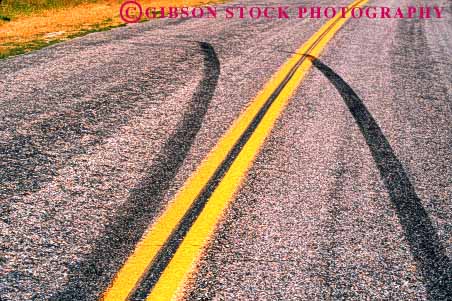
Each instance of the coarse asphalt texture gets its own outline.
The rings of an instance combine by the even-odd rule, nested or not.
[[[367,3],[386,7],[430,5],[444,6],[445,19],[414,19],[351,19],[335,36],[299,88],[265,144],[199,264],[196,274],[186,291],[186,300],[451,300],[452,212],[452,104],[452,1],[384,0]],[[288,57],[324,24],[325,19],[254,20],[220,19],[157,20],[93,34],[0,62],[0,232],[0,300],[97,300],[145,231],[226,130]],[[350,1],[279,1],[259,2],[248,0],[239,3],[247,5],[344,6]]]

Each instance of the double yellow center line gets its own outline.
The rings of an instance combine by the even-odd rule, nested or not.
[[[101,297],[102,301],[122,301],[130,298],[166,247],[171,238],[194,208],[201,206],[200,214],[188,226],[188,231],[172,257],[167,263],[146,299],[158,301],[177,300],[183,298],[184,288],[195,268],[199,258],[237,190],[264,142],[270,133],[277,119],[281,114],[295,90],[300,84],[312,64],[308,56],[317,57],[350,16],[350,11],[345,18],[338,17],[330,20],[302,46],[297,51],[273,76],[244,112],[238,118],[180,190],[163,213],[146,232]],[[362,6],[368,0],[357,0],[348,6],[349,10],[354,7]],[[204,203],[198,204],[200,196],[204,196]]]

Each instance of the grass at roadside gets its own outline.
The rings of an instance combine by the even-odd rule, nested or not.
[[[92,32],[105,30],[124,25],[123,21],[119,18],[119,7],[124,0],[6,0],[0,0],[0,59],[34,50]],[[218,1],[206,0],[141,0],[142,5],[157,6],[197,6],[217,2],[225,2],[222,0]]]
[[[12,55],[20,54],[47,46],[62,41],[91,32],[102,30],[123,24],[118,18],[120,1],[68,0],[17,0],[13,0],[0,3],[0,15],[11,20],[0,22],[0,58],[4,58]]]
[[[10,20],[15,18],[21,16],[45,10],[61,8],[67,8],[75,6],[84,3],[93,3],[97,0],[0,0],[0,16],[8,18]]]

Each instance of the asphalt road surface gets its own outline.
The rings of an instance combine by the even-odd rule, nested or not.
[[[444,6],[445,19],[360,19],[350,20],[331,41],[292,98],[264,146],[200,262],[186,293],[186,300],[451,300],[452,212],[452,1],[382,0],[367,3],[382,6],[433,5]],[[253,20],[229,19],[156,20],[93,34],[0,62],[0,182],[1,214],[0,300],[97,300],[147,229],[218,140],[287,58],[322,26],[326,19]],[[297,1],[271,2],[296,6],[345,5],[350,1]],[[248,5],[260,4],[253,1],[242,1]]]

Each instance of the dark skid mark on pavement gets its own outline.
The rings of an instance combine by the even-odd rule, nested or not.
[[[160,254],[158,254],[151,269],[141,282],[137,289],[131,297],[130,300],[134,301],[139,300],[144,300],[160,276],[169,261],[172,257],[183,238],[190,227],[186,225],[183,221],[181,225],[169,239],[167,246]],[[196,92],[197,97],[211,98],[212,97],[220,72],[220,64],[215,52],[210,44],[203,42],[198,42],[206,55],[205,63],[207,68],[209,64],[211,73],[206,76],[211,78],[203,81],[213,81],[215,85],[205,87],[209,90],[201,89]],[[198,214],[192,214],[191,224],[200,212],[195,210]],[[184,231],[180,231],[181,227],[183,227]],[[196,132],[200,129],[198,128]]]
[[[98,144],[118,127],[128,120],[124,118],[119,118],[121,112],[132,109],[127,105],[102,99],[93,103],[83,102],[71,107],[72,114],[63,113],[47,118],[33,126],[28,134],[20,134],[13,128],[13,138],[7,142],[0,141],[0,199],[5,200],[15,196],[19,196],[40,190],[43,185],[51,181],[58,174],[58,170],[63,167],[66,162],[76,155],[85,153],[89,148]],[[0,202],[0,220],[9,224],[10,202]],[[108,129],[100,129],[98,126],[104,120],[111,120]],[[81,138],[90,134],[95,137],[84,143]]]
[[[341,232],[340,226],[344,224],[344,209],[342,206],[344,186],[346,179],[345,175],[351,172],[344,163],[343,146],[338,153],[338,164],[334,169],[332,173],[334,180],[334,187],[329,194],[330,200],[327,211],[327,219],[325,225],[327,235],[329,239],[321,243],[320,253],[323,260],[326,264],[324,273],[321,275],[326,289],[323,298],[326,300],[338,300],[353,299],[354,296],[348,294],[352,285],[352,281],[341,281],[345,275],[337,272],[341,268],[337,266],[337,260],[340,254],[340,238],[338,234]]]
[[[200,128],[216,88],[220,73],[220,63],[212,45],[204,42],[198,42],[204,57],[204,76],[192,97],[191,105],[179,123],[175,132],[166,142],[156,160],[154,165],[150,167],[147,175],[139,185],[131,191],[130,198],[116,216],[112,219],[103,236],[95,244],[95,249],[87,259],[71,268],[71,275],[68,286],[62,291],[53,296],[50,300],[93,300],[104,291],[131,251],[142,236],[161,205],[164,195],[182,164]]]
[[[101,143],[102,139],[111,135],[115,129],[127,122],[127,118],[121,117],[123,112],[134,110],[134,104],[118,100],[112,101],[105,97],[94,101],[85,101],[72,105],[68,110],[46,118],[32,126],[28,134],[19,134],[15,128],[13,132],[13,138],[9,141],[0,143],[0,189],[0,197],[6,199],[12,196],[22,195],[37,191],[46,183],[50,181],[58,174],[58,170],[69,160],[76,155],[85,153],[89,148]],[[97,137],[86,142],[82,142],[81,138],[88,135]],[[109,122],[105,130],[98,127],[102,122]],[[22,116],[16,116],[17,120]]]
[[[2,201],[5,200],[16,192],[20,192],[33,191],[39,189],[40,185],[43,181],[49,181],[56,173],[52,170],[53,162],[52,158],[45,153],[41,151],[39,147],[33,141],[32,137],[24,135],[18,135],[9,143],[0,142],[0,201],[0,220],[9,224],[9,216],[11,212],[10,202]],[[0,249],[3,250],[3,245]]]
[[[348,84],[330,68],[314,57],[310,56],[315,67],[323,73],[339,92],[358,125],[370,149],[383,181],[389,193],[392,202],[395,207],[400,222],[403,228],[413,256],[425,281],[430,300],[446,300],[452,291],[451,272],[452,274],[451,263],[439,239],[437,232],[432,223],[405,171],[379,126],[362,101]]]

